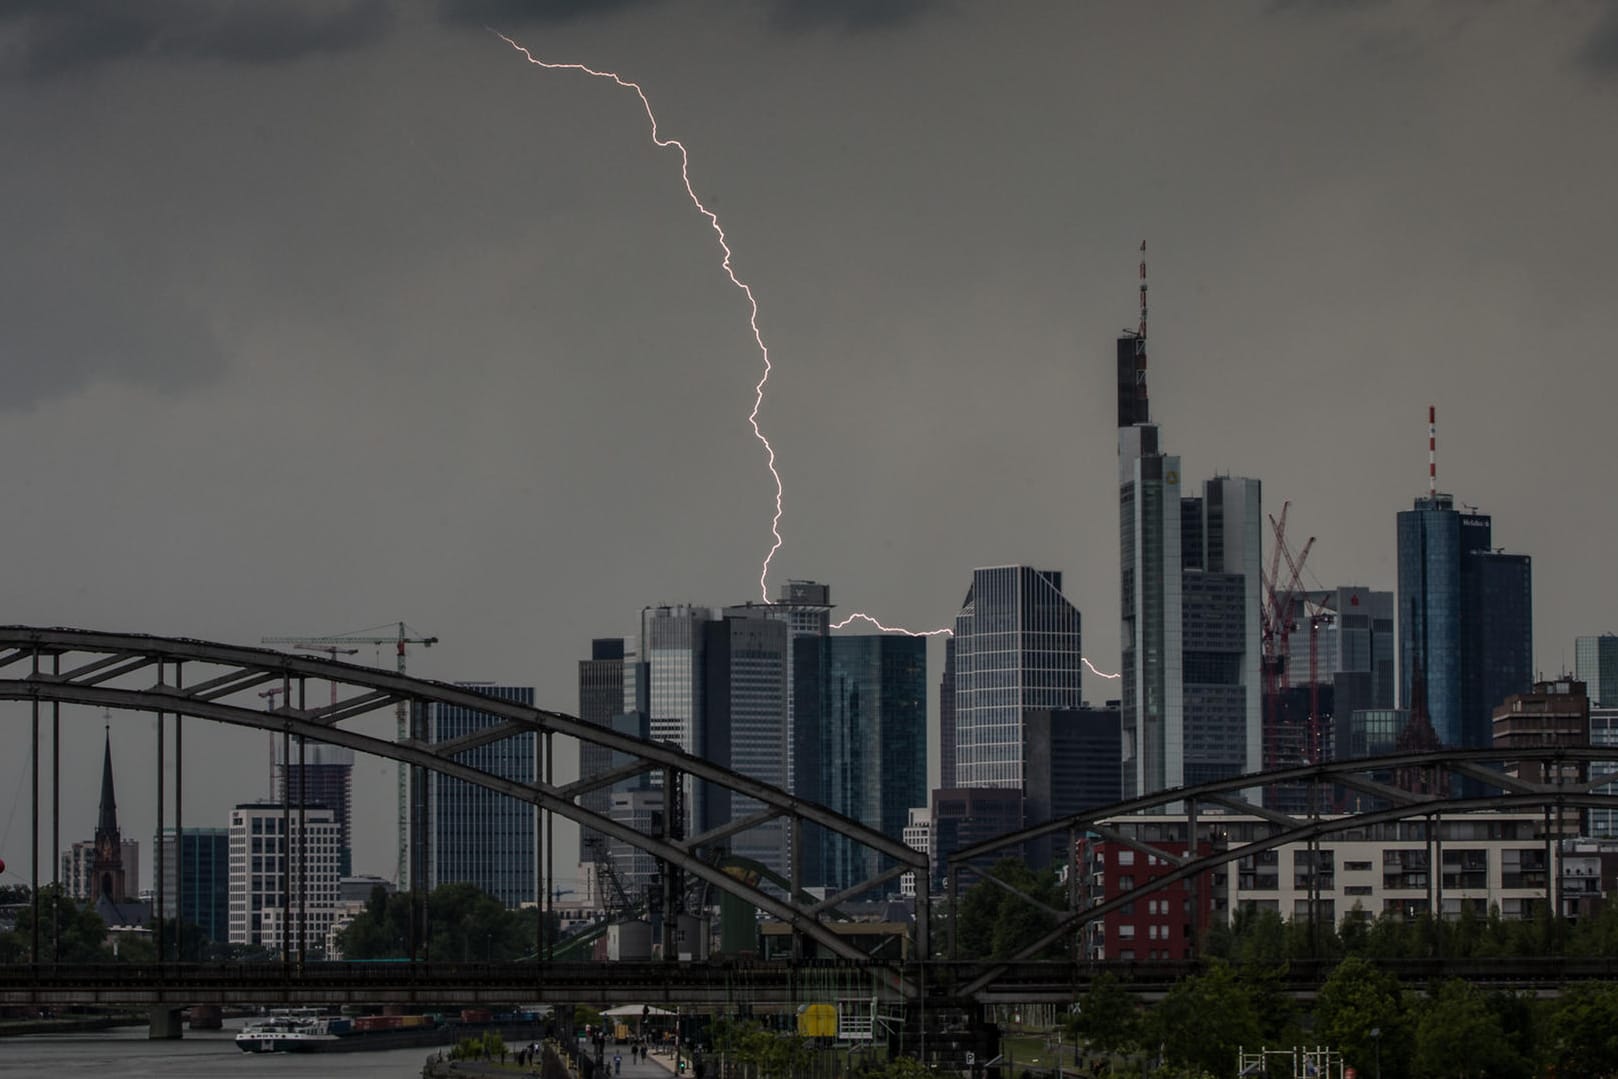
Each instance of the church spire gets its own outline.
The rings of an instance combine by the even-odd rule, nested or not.
[[[108,834],[116,836],[118,832],[111,752],[110,747],[110,725],[106,733],[106,739],[97,834]]]

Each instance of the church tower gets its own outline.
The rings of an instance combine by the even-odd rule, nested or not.
[[[120,832],[118,827],[114,791],[109,726],[107,730],[99,812],[91,877],[93,884],[92,901],[104,898],[114,903],[121,903],[127,899]]]

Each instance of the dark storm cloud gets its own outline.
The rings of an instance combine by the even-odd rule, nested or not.
[[[850,33],[888,29],[900,26],[947,7],[946,0],[776,0],[772,22],[778,29],[790,32],[834,30]]]
[[[144,57],[216,60],[253,64],[275,64],[316,53],[340,52],[368,45],[383,36],[393,25],[394,13],[387,0],[348,0],[338,3],[210,3],[201,0],[0,0],[0,73],[42,78],[115,60]]]
[[[623,10],[647,5],[658,0],[438,0],[438,18],[443,23],[498,27],[504,25],[531,23],[560,23],[616,13]]]
[[[0,270],[0,369],[6,373],[6,392],[0,399],[0,411],[19,411],[102,382],[135,384],[166,390],[206,382],[223,370],[224,359],[218,338],[202,318],[135,261],[107,252],[85,255],[77,264],[57,252],[39,251],[34,258],[9,259]]]
[[[1607,76],[1618,75],[1618,7],[1609,6],[1604,13],[1579,51],[1578,58],[1583,67],[1590,71]]]

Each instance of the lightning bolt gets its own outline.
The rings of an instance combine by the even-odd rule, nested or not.
[[[763,602],[770,603],[767,582],[772,560],[783,544],[780,523],[783,514],[784,486],[776,465],[776,451],[762,430],[758,420],[765,389],[773,369],[768,347],[764,341],[758,324],[759,306],[753,291],[736,273],[732,265],[732,250],[717,215],[706,207],[697,194],[689,177],[689,156],[686,146],[677,139],[663,137],[648,97],[640,85],[614,72],[598,70],[581,63],[544,61],[535,57],[530,50],[512,38],[492,28],[486,28],[532,64],[548,70],[578,71],[596,78],[606,79],[637,94],[648,120],[652,142],[659,148],[675,148],[680,154],[682,180],[687,195],[700,214],[708,220],[723,253],[721,266],[730,281],[746,298],[749,309],[749,325],[763,362],[763,374],[755,386],[755,399],[748,420],[754,435],[766,452],[767,466],[775,485],[775,506],[771,524],[773,542],[762,562],[759,585]],[[840,630],[857,620],[869,623],[882,632],[918,637],[954,636],[950,628],[921,631],[886,625],[868,614],[855,613],[829,627]],[[1099,671],[1087,658],[1080,659],[1091,672],[1105,679],[1119,679],[1121,675]]]
[[[762,431],[758,418],[766,386],[773,369],[768,348],[764,341],[758,324],[759,306],[751,287],[738,277],[732,265],[732,251],[717,215],[706,207],[695,191],[689,176],[689,153],[680,140],[661,137],[657,119],[646,94],[640,85],[613,72],[596,70],[581,63],[548,62],[534,57],[527,48],[503,33],[487,28],[521,54],[530,63],[549,70],[574,70],[598,78],[609,79],[621,87],[633,90],[640,100],[649,122],[652,141],[658,148],[677,148],[681,161],[681,177],[687,194],[694,206],[708,221],[723,252],[722,268],[731,282],[746,298],[749,308],[749,324],[763,363],[763,373],[755,387],[755,400],[748,419],[755,437],[766,451],[767,466],[775,484],[775,506],[771,526],[773,542],[762,562],[759,585],[763,602],[769,603],[767,580],[773,558],[784,542],[779,527],[783,512],[784,486],[776,466],[776,453],[771,443]]]
[[[943,628],[925,631],[915,631],[901,627],[889,626],[884,624],[874,617],[864,613],[854,613],[838,622],[831,624],[830,629],[840,629],[846,627],[856,620],[868,622],[882,632],[903,634],[910,637],[954,636],[953,629]]]

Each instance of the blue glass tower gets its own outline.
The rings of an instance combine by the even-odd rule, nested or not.
[[[1456,511],[1452,495],[1432,493],[1416,500],[1412,509],[1398,513],[1398,609],[1401,705],[1413,712],[1423,709],[1442,746],[1483,747],[1492,743],[1492,709],[1511,694],[1528,692],[1533,682],[1531,565],[1528,557],[1492,550],[1492,519],[1486,514]]]
[[[430,781],[429,808],[429,886],[468,881],[512,909],[536,898],[534,807],[497,792],[435,773]],[[464,751],[456,759],[511,780],[526,783],[535,782],[536,737],[529,732]],[[429,721],[430,739],[435,742],[447,741],[505,722],[489,713],[458,706],[433,704]],[[533,706],[533,688],[463,682],[463,687],[497,699]]]
[[[161,847],[164,881],[164,918],[174,918],[177,912],[184,925],[199,927],[207,940],[221,942],[229,940],[229,829],[186,827],[177,849],[175,828],[168,827],[153,844]]]
[[[823,717],[820,726],[821,789],[818,801],[890,836],[902,836],[911,807],[927,803],[926,693],[926,639],[863,633],[826,639],[825,690],[822,696]],[[836,891],[890,867],[890,861],[836,834],[826,834],[824,846],[824,884]]]

